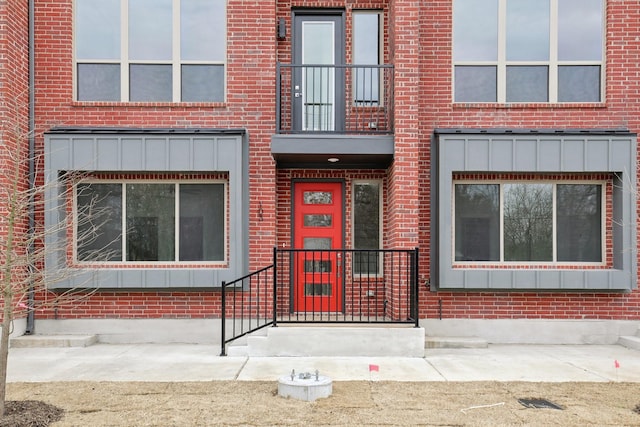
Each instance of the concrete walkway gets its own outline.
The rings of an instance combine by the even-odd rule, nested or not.
[[[318,372],[337,381],[363,380],[386,381],[466,381],[605,382],[609,381],[640,382],[640,352],[615,345],[494,345],[481,349],[427,349],[424,358],[374,357],[219,357],[219,347],[210,345],[154,344],[116,345],[112,344],[97,344],[83,348],[11,348],[9,353],[8,382],[99,381],[141,381],[158,382],[173,381],[252,380],[275,381],[295,369],[296,372]]]

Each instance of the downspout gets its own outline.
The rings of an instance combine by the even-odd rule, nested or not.
[[[29,46],[28,55],[28,142],[29,146],[28,151],[29,161],[28,182],[30,193],[28,220],[28,231],[30,244],[28,248],[29,252],[33,253],[34,249],[35,217],[35,209],[33,201],[33,190],[35,187],[35,84],[35,43],[34,30],[35,0],[28,0],[28,44]],[[33,280],[31,277],[28,292],[28,309],[26,330],[25,333],[29,335],[35,333],[35,312],[34,308],[35,300],[35,293]],[[33,273],[29,275],[33,278]]]

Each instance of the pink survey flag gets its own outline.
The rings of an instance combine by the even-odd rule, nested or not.
[[[373,364],[369,364],[369,370],[370,372],[374,371],[379,372],[379,365]]]
[[[620,364],[617,359],[615,360],[614,361],[614,365],[616,369],[619,368],[620,368]]]

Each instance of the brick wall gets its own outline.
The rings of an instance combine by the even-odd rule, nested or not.
[[[245,128],[249,136],[250,156],[249,174],[250,268],[255,269],[269,264],[275,240],[275,183],[274,162],[270,152],[270,139],[275,123],[275,2],[263,0],[228,0],[227,5],[227,101],[223,103],[202,104],[87,102],[74,102],[73,55],[73,0],[48,1],[36,0],[36,110],[37,144],[40,151],[44,143],[42,133],[54,126],[73,127],[194,128]],[[36,318],[61,318],[104,317],[121,318],[203,317],[220,316],[219,292],[101,292],[88,294],[78,306],[48,308],[37,313]],[[51,294],[42,294],[40,300],[51,300]]]
[[[14,193],[13,184],[17,184],[18,192],[28,188],[28,163],[27,159],[28,141],[28,13],[26,0],[0,2],[0,174],[0,200],[6,201]],[[0,262],[4,263],[6,250],[8,227],[7,221],[8,206],[0,203]],[[27,205],[23,203],[17,205],[20,210],[14,226],[14,241],[22,241],[28,227],[28,221],[26,213]],[[24,296],[16,276],[12,282],[16,293],[14,302]],[[23,309],[19,306],[15,308],[14,317],[24,317]],[[19,257],[26,248],[24,244],[18,244],[15,250]],[[16,267],[13,274],[19,274]]]
[[[228,0],[227,103],[178,105],[158,103],[90,103],[73,101],[72,0],[47,1],[37,0],[36,5],[37,130],[42,133],[52,126],[179,127],[246,128],[249,135],[250,153],[250,270],[270,264],[273,245],[290,244],[290,181],[295,178],[341,178],[347,183],[356,178],[375,177],[385,180],[385,224],[384,247],[421,249],[420,317],[482,318],[640,319],[640,291],[623,294],[589,293],[434,292],[425,284],[429,275],[430,217],[430,144],[434,128],[624,128],[634,132],[640,131],[640,34],[640,8],[635,0],[607,1],[606,101],[596,105],[578,104],[555,106],[545,105],[452,105],[451,51],[452,2],[448,0],[326,1],[282,0]],[[349,24],[349,14],[356,8],[384,9],[385,13],[385,62],[394,62],[396,69],[395,132],[396,151],[394,165],[387,171],[275,170],[269,144],[275,121],[275,60],[291,63],[291,9],[295,7],[345,8]],[[219,314],[219,294],[215,292],[150,292],[99,292],[89,295],[75,307],[59,307],[39,313],[39,317],[61,318],[82,317],[113,318],[211,317]],[[286,19],[287,39],[276,41],[276,21],[281,17]],[[3,2],[4,8],[25,2]],[[25,15],[21,12],[14,16],[23,21]],[[38,135],[39,148],[44,139]],[[352,33],[347,25],[346,38]]]
[[[640,45],[637,41],[640,37],[640,6],[633,0],[608,1],[606,15],[606,62],[605,101],[596,105],[577,104],[565,105],[496,105],[492,104],[452,105],[452,71],[451,60],[452,2],[435,0],[423,5],[420,17],[420,119],[419,123],[420,135],[419,173],[421,183],[429,183],[430,145],[433,128],[498,128],[587,129],[592,128],[625,129],[640,133]],[[545,293],[481,292],[434,292],[425,284],[429,276],[428,247],[430,240],[430,194],[428,185],[421,185],[419,195],[420,205],[419,222],[421,254],[421,298],[420,317],[425,318],[481,318],[578,319],[615,319],[640,320],[640,291],[636,290],[628,294],[610,293],[575,293],[549,292]],[[441,300],[442,312],[438,312]]]

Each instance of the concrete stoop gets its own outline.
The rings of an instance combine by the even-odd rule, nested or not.
[[[618,342],[618,344],[631,349],[640,350],[640,329],[639,327],[634,336],[620,336]]]
[[[482,338],[476,337],[448,337],[428,336],[425,340],[425,349],[446,348],[460,349],[465,348],[488,348],[488,342]]]
[[[227,355],[232,356],[271,357],[418,357],[424,357],[425,339],[425,333],[423,328],[409,327],[405,328],[363,327],[278,327],[265,329],[266,333],[257,336],[251,335],[246,337],[246,341],[232,344],[227,348]]]
[[[21,335],[23,336],[15,337],[10,339],[10,347],[15,348],[23,348],[70,347],[87,347],[95,344],[98,340],[97,335]]]

